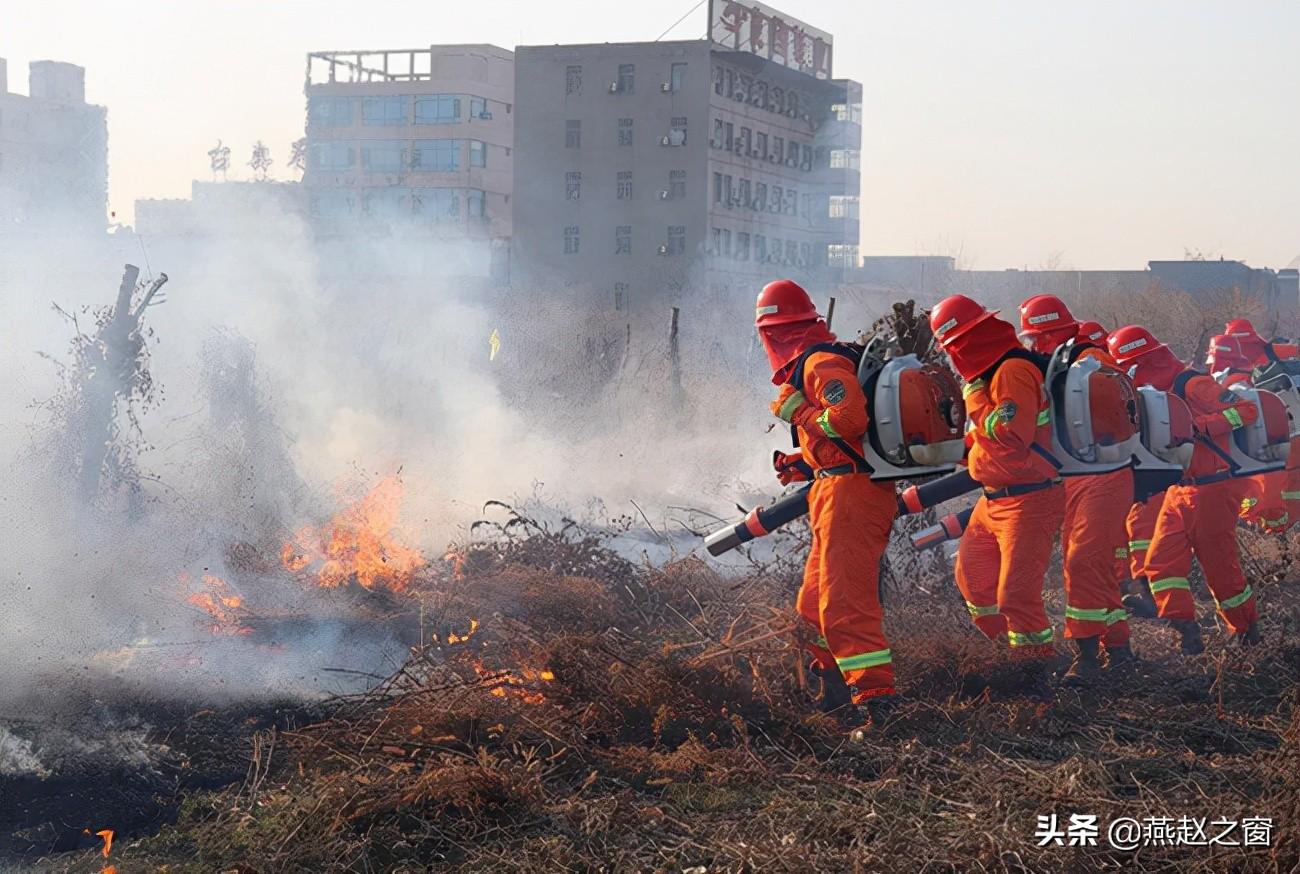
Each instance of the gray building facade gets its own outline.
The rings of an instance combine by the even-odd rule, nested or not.
[[[757,284],[783,274],[814,284],[857,262],[860,128],[860,85],[813,76],[745,51],[726,50],[710,39],[662,42],[518,47],[516,51],[516,127],[513,264],[516,277],[546,285],[570,286],[596,307],[632,312],[679,301],[705,288],[750,300]]]

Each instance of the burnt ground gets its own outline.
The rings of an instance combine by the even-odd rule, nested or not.
[[[796,582],[788,567],[758,568],[747,579],[723,578],[693,559],[654,569],[628,563],[578,531],[529,530],[462,552],[453,572],[428,583],[421,596],[451,628],[482,622],[468,642],[417,647],[410,662],[380,688],[313,713],[258,706],[200,715],[190,706],[152,714],[150,736],[178,754],[150,789],[125,773],[68,771],[52,789],[39,779],[24,784],[21,822],[4,821],[6,848],[27,847],[24,865],[38,871],[100,872],[105,860],[90,852],[35,857],[67,846],[85,826],[120,829],[111,860],[117,872],[642,871],[1300,871],[1300,575],[1280,544],[1243,534],[1263,612],[1265,643],[1249,651],[1227,645],[1202,591],[1199,601],[1209,648],[1196,659],[1175,655],[1168,628],[1135,622],[1139,669],[1080,691],[1042,688],[1004,653],[973,633],[960,600],[941,574],[894,580],[887,615],[906,705],[862,745],[849,744],[841,726],[811,710],[785,608]],[[1133,851],[1094,847],[1038,847],[1034,834],[1038,816],[1092,814],[1104,825],[1118,817],[1273,818],[1269,846],[1150,846]],[[115,821],[92,820],[74,805],[77,798],[100,798]]]

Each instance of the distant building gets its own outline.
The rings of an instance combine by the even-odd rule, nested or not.
[[[9,92],[6,61],[0,58],[0,238],[20,239],[24,232],[69,235],[104,235],[107,225],[107,145],[106,108],[85,103],[85,69],[67,62],[39,61],[30,63],[28,95]]]
[[[536,278],[589,289],[599,306],[618,311],[678,301],[689,290],[714,287],[749,306],[756,286],[776,275],[791,275],[814,284],[858,261],[861,118],[861,87],[854,81],[831,79],[831,37],[758,3],[718,3],[707,40],[519,47],[516,51],[516,179],[514,203],[514,268]],[[743,286],[744,294],[725,292]]]
[[[490,45],[447,45],[416,49],[309,53],[305,90],[308,100],[304,184],[309,212],[318,235],[385,234],[400,238],[438,240],[451,245],[466,262],[455,271],[502,274],[508,262],[513,174],[514,69],[512,52]]]
[[[190,199],[142,199],[135,202],[135,232],[148,240],[165,237],[195,238],[219,236],[236,237],[243,235],[280,235],[289,229],[284,220],[288,217],[306,221],[306,206],[303,201],[302,186],[293,182],[255,181],[233,181],[211,182],[193,181]]]

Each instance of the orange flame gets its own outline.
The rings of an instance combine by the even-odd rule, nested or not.
[[[243,598],[227,583],[221,578],[211,574],[203,574],[202,581],[205,591],[193,593],[187,597],[187,602],[203,611],[214,620],[211,630],[213,634],[226,635],[245,635],[252,632],[244,623],[247,613],[243,606]],[[188,588],[189,580],[188,575],[182,575],[181,580]]]
[[[407,589],[415,575],[427,563],[419,551],[402,543],[395,535],[403,493],[402,483],[395,475],[380,481],[371,492],[354,505],[343,510],[321,529],[305,526],[282,549],[281,556],[284,567],[292,573],[311,572],[318,586],[329,588],[344,586],[353,580],[367,589],[384,588],[396,593]]]
[[[532,687],[539,681],[547,683],[555,681],[555,674],[549,669],[520,668],[517,672],[503,671],[495,671],[476,661],[474,665],[475,673],[491,682],[489,693],[495,697],[504,698],[508,695],[513,695],[526,704],[540,704],[546,701],[546,696]]]
[[[479,619],[471,619],[468,631],[463,635],[459,635],[454,632],[449,632],[447,638],[447,645],[455,645],[467,642],[477,631],[480,625]]]

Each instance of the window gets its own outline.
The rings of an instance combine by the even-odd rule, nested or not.
[[[858,219],[859,215],[859,198],[850,196],[831,195],[829,199],[829,218],[836,218]]]
[[[723,176],[723,204],[729,207],[733,205],[733,177],[728,174]]]
[[[784,193],[782,186],[772,186],[770,189],[770,197],[767,208],[767,211],[775,213],[781,213]]]
[[[579,230],[578,226],[566,226],[564,229],[564,254],[577,254],[579,251]]]
[[[785,198],[782,204],[783,213],[790,215],[796,215],[798,203],[798,191],[792,188],[787,188]]]
[[[768,152],[768,135],[764,132],[757,132],[755,135],[755,142],[753,156],[761,159],[766,159]]]
[[[632,171],[621,171],[617,173],[616,181],[617,191],[616,195],[617,199],[631,199],[632,195]]]
[[[367,97],[362,99],[363,119],[363,125],[401,125],[406,123],[406,106],[408,98],[400,96],[387,96],[383,97]]]
[[[470,97],[470,119],[478,119],[486,117],[490,117],[487,107],[487,100],[483,98]]]
[[[721,119],[714,119],[713,132],[710,144],[712,148],[722,148],[724,140],[724,126]]]
[[[352,125],[352,99],[344,97],[314,97],[310,99],[309,109],[310,121],[313,126],[322,127],[348,127]]]
[[[616,226],[616,243],[615,254],[630,254],[631,250],[631,226]]]
[[[767,185],[764,183],[756,183],[754,191],[754,199],[749,205],[751,209],[760,211],[766,209],[767,201]]]
[[[669,226],[667,232],[667,254],[672,255],[682,255],[685,251],[685,226]]]
[[[796,242],[792,240],[787,240],[785,244],[785,258],[783,263],[788,264],[793,264],[797,263],[798,253],[798,247]]]
[[[618,65],[617,88],[618,92],[623,93],[632,93],[634,90],[634,65],[628,64]]]
[[[481,220],[486,218],[485,201],[486,201],[485,192],[478,190],[470,190],[467,194],[467,216],[472,219]]]
[[[418,96],[415,100],[415,123],[420,125],[431,124],[443,124],[458,123],[460,119],[460,97],[445,95]]]
[[[471,140],[469,143],[469,165],[472,167],[486,167],[487,161],[487,144],[481,141]]]
[[[724,146],[726,150],[730,151],[733,149],[734,141],[734,127],[732,123],[728,122],[723,124],[724,132]]]
[[[861,104],[856,103],[852,104],[836,104],[832,106],[832,113],[836,120],[841,121],[846,121],[854,123],[861,123]]]
[[[406,188],[376,188],[368,190],[364,196],[364,209],[367,216],[375,219],[390,220],[399,219],[410,214],[411,209]]]
[[[566,120],[565,131],[565,144],[566,148],[580,148],[581,140],[581,125],[580,120]]]
[[[582,67],[579,65],[571,65],[566,67],[565,91],[566,95],[573,95],[581,93],[582,85]]]
[[[814,148],[810,145],[803,145],[801,154],[800,168],[805,171],[810,171],[813,169],[814,155]]]
[[[800,262],[802,266],[809,267],[815,266],[812,262],[813,258],[812,251],[812,245],[809,243],[800,243]]]
[[[766,107],[768,96],[768,85],[765,81],[757,80],[751,89],[750,94],[750,104],[757,107]]]
[[[571,200],[576,200],[580,199],[581,191],[581,172],[567,172],[565,175],[565,183],[566,199]]]
[[[858,246],[850,244],[829,244],[827,248],[827,264],[832,267],[856,267],[858,263]]]
[[[751,183],[749,179],[740,179],[738,183],[736,199],[738,206],[747,207],[751,204]]]
[[[722,248],[719,254],[725,257],[730,257],[731,253],[731,231],[728,229],[722,229]]]
[[[310,165],[314,170],[327,171],[341,171],[346,170],[354,166],[356,158],[356,152],[353,146],[344,142],[327,141],[312,144],[310,155]]]
[[[684,145],[687,141],[687,117],[672,117],[669,135],[669,140],[671,145],[676,146]]]
[[[614,307],[616,311],[625,311],[627,308],[628,283],[614,283]]]
[[[411,163],[411,169],[426,172],[451,172],[459,169],[460,146],[461,141],[446,139],[444,140],[415,140]]]
[[[712,243],[711,254],[717,256],[721,254],[721,247],[722,233],[721,228],[712,228]]]
[[[735,77],[735,86],[731,95],[734,100],[743,103],[747,102],[747,97],[752,80],[749,76],[737,73]]]
[[[715,94],[721,96],[724,92],[724,70],[719,66],[715,66],[712,71],[713,89]]]
[[[686,171],[682,170],[672,170],[669,174],[669,186],[668,190],[670,199],[681,199],[685,197],[685,187]]]
[[[687,64],[683,63],[674,63],[671,65],[670,82],[670,87],[671,91],[676,92],[682,90],[684,78]]]
[[[633,119],[629,118],[622,118],[618,119],[617,138],[618,146],[631,146],[633,141]]]
[[[715,172],[713,175],[714,203],[719,204],[723,203],[723,185],[721,173]]]
[[[319,218],[337,220],[350,217],[356,213],[357,205],[354,192],[340,189],[318,189],[311,197],[311,209],[312,215]]]
[[[741,126],[740,133],[736,143],[736,150],[737,154],[746,155],[750,153],[750,148],[752,133],[749,127]]]
[[[737,243],[735,255],[736,259],[742,261],[748,261],[750,256],[750,233],[740,232],[737,236]]]
[[[769,89],[768,98],[767,109],[772,112],[779,113],[783,112],[784,98],[784,89],[777,86],[773,86]]]
[[[435,224],[460,222],[460,197],[457,189],[445,188],[412,188],[412,211],[422,220]],[[471,200],[471,216],[473,213],[473,201]],[[480,205],[482,192],[477,192],[480,196]]]
[[[773,162],[777,162],[781,161],[784,153],[784,137],[773,137],[772,141],[773,145],[773,149],[770,158]]]
[[[800,146],[795,140],[789,140],[785,161],[787,166],[795,167],[799,165]]]
[[[837,150],[830,151],[829,162],[830,168],[841,169],[859,169],[860,165],[860,152],[857,150]]]
[[[403,170],[404,145],[403,141],[394,141],[374,140],[372,141],[363,141],[361,149],[362,165],[367,172],[374,173],[397,173]]]
[[[781,238],[771,238],[771,244],[768,250],[768,257],[767,259],[769,263],[781,263],[783,248]]]
[[[757,262],[766,262],[767,256],[766,237],[763,235],[754,235],[753,240],[753,260]]]

